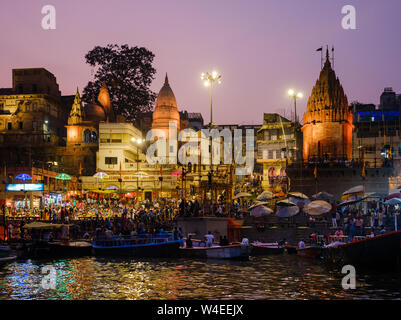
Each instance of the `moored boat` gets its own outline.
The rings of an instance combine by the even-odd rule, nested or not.
[[[284,246],[281,246],[277,243],[265,243],[255,242],[251,244],[251,256],[273,255],[278,254],[282,254],[284,251]]]
[[[285,247],[286,250],[288,254],[297,254],[297,246],[293,246],[293,245],[286,244]]]
[[[66,242],[62,241],[50,242],[48,243],[50,250],[50,256],[75,257],[88,256],[92,254],[92,243],[88,241],[78,240],[76,241],[70,241]]]
[[[322,256],[324,261],[333,264],[342,265],[351,264],[351,265],[374,270],[396,270],[401,271],[401,231],[394,231],[385,234],[367,238],[360,240],[347,243],[343,243],[333,244],[322,248]]]
[[[308,247],[302,248],[297,248],[297,255],[301,257],[309,258],[313,259],[318,258],[321,252],[321,247],[316,245],[313,245]]]
[[[178,255],[179,251],[179,247],[182,240],[174,240],[171,234],[161,235],[145,235],[111,236],[95,240],[92,245],[95,255],[106,256],[113,256],[117,257],[121,256],[126,257],[173,257]]]
[[[217,244],[213,244],[211,247],[207,247],[205,241],[196,240],[192,240],[192,248],[183,247],[179,248],[181,257],[191,258],[206,259],[223,259],[244,260],[248,260],[250,253],[250,247],[239,243],[230,244],[221,246]]]

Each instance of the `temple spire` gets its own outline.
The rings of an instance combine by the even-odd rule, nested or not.
[[[77,124],[81,123],[82,119],[82,112],[83,108],[82,107],[82,102],[79,94],[79,90],[77,87],[77,91],[74,100],[71,110],[68,120],[68,124],[71,125]]]
[[[164,85],[169,85],[168,76],[166,71],[165,81]]]

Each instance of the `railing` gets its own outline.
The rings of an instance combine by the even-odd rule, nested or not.
[[[175,240],[172,234],[167,233],[165,234],[158,234],[154,235],[150,234],[121,236],[105,236],[97,238],[94,242],[94,246],[105,247],[114,247],[133,246],[144,245],[165,243],[170,242]]]

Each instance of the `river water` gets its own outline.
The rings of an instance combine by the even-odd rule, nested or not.
[[[182,259],[134,260],[108,259],[92,257],[43,261],[17,261],[2,267],[0,271],[0,299],[60,299],[64,300],[77,299],[132,299],[136,300],[161,299],[244,299],[248,300],[261,299],[401,299],[401,274],[357,274],[357,288],[344,290],[341,285],[342,274],[340,270],[330,269],[318,262],[303,259],[295,255],[284,254],[268,257],[252,257],[250,261],[207,261]],[[56,276],[55,289],[44,289],[42,283],[46,275],[41,273],[45,265],[53,265]]]

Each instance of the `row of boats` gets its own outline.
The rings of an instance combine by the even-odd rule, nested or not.
[[[255,256],[277,254],[281,254],[287,249],[289,253],[293,253],[294,248],[282,246],[276,243],[253,243],[249,245],[241,243],[233,243],[225,245],[220,245],[214,242],[211,246],[207,246],[205,241],[197,240],[191,240],[193,246],[187,247],[185,239],[174,239],[172,234],[155,235],[147,234],[142,235],[114,236],[97,239],[92,242],[84,240],[72,241],[22,241],[14,242],[7,246],[0,247],[0,264],[9,262],[18,258],[23,259],[47,259],[63,257],[76,257],[93,255],[98,256],[144,258],[161,258],[178,257],[208,259],[222,259],[245,260],[249,259],[249,256]]]
[[[314,245],[303,248],[275,243],[265,243],[255,242],[250,244],[244,243],[233,243],[226,245],[221,245],[214,243],[208,247],[205,241],[193,240],[189,247],[185,239],[174,239],[173,235],[168,233],[155,235],[145,234],[122,236],[110,236],[97,239],[92,242],[84,240],[74,241],[45,241],[41,240],[29,241],[18,241],[0,247],[0,265],[21,258],[36,259],[41,258],[50,259],[58,257],[72,257],[93,255],[98,256],[129,257],[135,258],[146,257],[152,258],[177,257],[208,259],[232,259],[247,260],[251,256],[262,256],[288,253],[311,259],[319,259],[332,264],[343,266],[347,264],[381,270],[401,270],[401,231],[396,231],[347,243],[337,242],[324,246]]]

